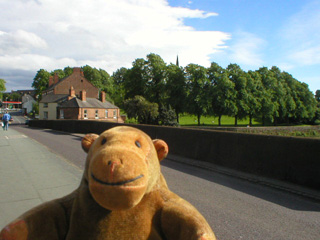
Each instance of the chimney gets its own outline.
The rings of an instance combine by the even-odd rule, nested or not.
[[[59,78],[57,74],[58,73],[55,73],[53,78],[54,80],[54,84],[58,83],[59,82]]]
[[[81,69],[80,74],[83,78],[84,77],[84,73]]]
[[[106,93],[103,91],[101,91],[101,97],[100,95],[101,99],[100,98],[101,102],[104,102],[102,103],[106,102]]]
[[[49,87],[53,85],[54,83],[53,76],[50,76],[49,79]]]
[[[81,68],[79,67],[74,67],[73,70],[73,74],[75,74],[76,73],[81,75]]]
[[[80,97],[81,101],[86,101],[86,92],[87,91],[83,90],[81,91],[80,92]]]
[[[68,101],[75,97],[75,91],[72,85],[69,90],[69,92]]]

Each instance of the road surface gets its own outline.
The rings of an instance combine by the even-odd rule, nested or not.
[[[315,201],[293,194],[269,187],[225,175],[211,171],[175,162],[165,159],[162,163],[162,171],[168,183],[170,189],[178,194],[193,204],[205,217],[214,231],[218,239],[223,240],[237,240],[242,239],[251,240],[320,240],[320,202]],[[15,125],[15,130],[19,131],[41,143],[81,168],[83,169],[86,155],[80,147],[81,135],[64,133],[46,129],[29,128],[24,125]]]

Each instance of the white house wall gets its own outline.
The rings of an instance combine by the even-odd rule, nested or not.
[[[39,103],[39,119],[44,119],[53,120],[57,119],[57,108],[58,104],[56,103],[48,103],[48,107],[44,107],[44,103]],[[47,112],[48,114],[48,118],[45,118],[45,113],[43,112]]]

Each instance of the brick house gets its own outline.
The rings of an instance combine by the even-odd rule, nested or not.
[[[73,73],[69,76],[59,80],[57,75],[49,77],[49,86],[42,94],[42,99],[39,103],[39,119],[46,119],[50,120],[57,119],[100,120],[103,120],[119,122],[124,122],[120,116],[120,108],[105,100],[105,92],[101,91],[99,95],[99,89],[93,85],[85,78],[81,68],[74,68]]]

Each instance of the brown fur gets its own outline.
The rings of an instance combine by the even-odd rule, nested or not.
[[[103,132],[100,136],[93,134],[86,135],[82,141],[82,148],[88,153],[85,170],[79,188],[69,195],[43,204],[27,212],[1,231],[0,240],[63,240],[116,240],[150,239],[155,240],[165,239],[184,240],[192,239],[203,240],[212,240],[216,239],[209,225],[200,213],[189,203],[170,191],[167,186],[166,182],[160,171],[160,166],[159,162],[165,158],[168,152],[168,145],[162,140],[151,140],[148,135],[137,129],[128,127],[117,127]]]

